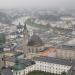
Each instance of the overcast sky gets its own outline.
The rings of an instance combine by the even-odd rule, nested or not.
[[[0,0],[0,8],[33,8],[37,7],[37,8],[41,7],[45,8],[56,7],[68,7],[69,9],[70,5],[73,9],[75,2],[75,0]]]

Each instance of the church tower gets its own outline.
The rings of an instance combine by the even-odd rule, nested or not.
[[[26,57],[28,52],[27,48],[28,38],[28,32],[26,24],[24,24],[23,35],[23,47],[24,57]]]

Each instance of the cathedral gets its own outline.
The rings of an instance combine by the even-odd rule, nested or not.
[[[40,52],[44,50],[45,46],[43,45],[45,45],[39,36],[40,35],[37,35],[34,31],[33,34],[34,35],[30,36],[32,34],[29,34],[29,32],[27,28],[26,24],[24,24],[23,35],[23,49],[24,55],[25,57],[29,55],[27,54],[31,55],[29,54],[35,54],[35,55]]]

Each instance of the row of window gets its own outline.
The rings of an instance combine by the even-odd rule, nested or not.
[[[43,48],[28,48],[29,52],[33,52],[31,53],[37,52],[43,50]]]
[[[42,65],[47,66],[49,66],[62,68],[64,69],[65,67],[65,69],[69,68],[69,66],[57,64],[50,63],[44,62],[38,62],[39,65],[44,66]]]
[[[26,74],[31,71],[36,70],[44,71],[54,73],[59,74],[64,71],[67,72],[67,70],[70,68],[67,66],[54,64],[50,64],[46,65],[45,63],[45,65],[41,63],[42,64],[38,64],[37,66],[37,64],[33,66],[30,67],[30,66],[25,69],[24,72]],[[21,72],[16,72],[16,75],[21,75]],[[62,68],[62,66],[63,66],[63,67]]]

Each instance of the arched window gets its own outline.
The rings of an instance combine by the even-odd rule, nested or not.
[[[20,73],[19,71],[19,75],[22,75]]]
[[[32,53],[34,53],[34,49],[32,47]]]
[[[17,71],[16,74],[17,75]]]
[[[29,49],[28,49],[30,53],[31,51],[30,47]]]
[[[40,52],[42,50],[40,47]]]
[[[36,48],[36,54],[38,52],[38,48]]]

